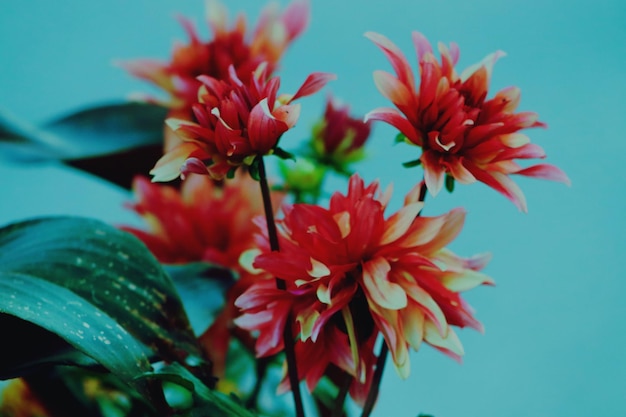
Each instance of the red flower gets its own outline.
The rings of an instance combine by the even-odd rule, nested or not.
[[[184,17],[180,17],[181,24],[187,33],[189,40],[187,44],[175,44],[170,63],[151,59],[141,59],[120,63],[124,68],[136,77],[149,81],[167,92],[170,97],[164,101],[148,97],[147,100],[157,102],[171,109],[169,116],[188,120],[192,118],[191,106],[197,101],[197,92],[202,83],[196,78],[201,75],[205,75],[222,80],[229,78],[229,67],[233,66],[237,75],[244,83],[248,83],[254,70],[263,62],[267,62],[268,73],[272,73],[276,68],[280,59],[292,41],[306,29],[310,16],[309,3],[305,0],[299,0],[290,4],[281,14],[274,2],[264,9],[251,36],[247,28],[245,16],[239,15],[234,25],[228,28],[228,14],[226,8],[216,0],[207,2],[208,23],[213,33],[213,39],[206,41],[201,40],[192,22]],[[167,128],[165,149],[169,150],[180,141]]]
[[[481,284],[492,284],[490,278],[478,272],[486,263],[487,257],[468,259],[459,258],[444,248],[460,231],[466,214],[459,208],[445,215],[437,217],[416,217],[423,205],[415,199],[416,189],[408,195],[401,210],[385,219],[383,215],[391,193],[381,194],[377,182],[365,187],[360,177],[352,175],[347,195],[336,193],[332,196],[329,209],[307,204],[297,204],[285,209],[285,218],[278,222],[281,252],[271,252],[265,249],[256,257],[253,266],[285,280],[287,291],[276,290],[271,280],[254,284],[235,302],[245,313],[235,322],[242,328],[259,332],[256,348],[258,356],[271,355],[283,349],[281,334],[285,325],[293,325],[307,359],[313,357],[318,359],[300,369],[299,373],[312,387],[327,364],[332,364],[355,376],[361,384],[367,383],[367,375],[374,366],[371,339],[380,331],[389,347],[399,375],[407,376],[409,372],[408,347],[419,349],[422,340],[458,360],[463,353],[463,349],[451,326],[483,328],[473,316],[473,311],[458,293]],[[288,311],[293,313],[296,323],[285,323]]]
[[[289,44],[305,30],[309,20],[309,6],[307,1],[296,1],[291,3],[281,15],[274,3],[263,10],[252,36],[247,39],[247,25],[244,15],[239,15],[233,28],[228,28],[228,14],[226,8],[217,1],[208,1],[207,6],[208,23],[213,33],[213,39],[209,41],[201,40],[192,22],[182,16],[180,20],[189,38],[189,44],[176,44],[170,62],[161,62],[150,59],[140,59],[121,64],[132,74],[155,84],[170,94],[170,100],[164,104],[174,109],[189,109],[196,101],[198,88],[202,85],[197,76],[204,75],[219,79],[229,79],[229,66],[233,66],[238,77],[245,83],[249,82],[253,71],[263,62],[268,62],[268,72],[272,73]]]
[[[146,230],[130,227],[121,227],[141,239],[160,262],[168,264],[178,264],[199,261],[206,261],[241,272],[246,272],[239,267],[239,258],[242,252],[255,246],[254,236],[256,229],[251,219],[264,213],[259,185],[247,175],[238,175],[234,178],[219,185],[206,176],[192,175],[183,182],[180,191],[172,187],[151,183],[147,178],[137,177],[132,184],[137,201],[128,206],[145,219],[150,229]]]
[[[203,84],[198,93],[198,102],[192,107],[196,122],[178,119],[168,119],[167,123],[183,141],[163,156],[151,172],[154,181],[168,181],[188,172],[207,174],[216,179],[223,179],[227,173],[241,165],[250,165],[256,157],[271,153],[277,145],[279,139],[284,132],[294,126],[299,116],[300,106],[292,103],[296,99],[315,93],[336,76],[325,73],[314,73],[309,75],[303,84],[293,96],[289,95],[276,96],[281,80],[277,77],[268,79],[267,66],[262,64],[256,69],[250,82],[246,84],[238,78],[232,66],[229,80],[221,80],[208,76],[197,77]]]
[[[494,63],[503,53],[499,51],[486,57],[482,62],[468,68],[459,76],[454,69],[459,57],[459,49],[453,42],[449,49],[440,42],[441,63],[437,62],[430,44],[422,34],[413,32],[413,40],[418,54],[420,82],[417,86],[412,71],[405,57],[395,44],[382,35],[368,31],[365,35],[382,50],[391,63],[396,76],[381,70],[374,73],[374,80],[379,91],[395,104],[398,110],[390,108],[378,108],[366,115],[366,120],[381,120],[397,128],[409,142],[423,148],[420,160],[424,168],[425,180],[429,190],[434,196],[441,190],[445,173],[462,183],[482,182],[498,191],[514,202],[520,210],[527,211],[525,198],[521,190],[510,178],[510,173],[570,183],[566,174],[556,167],[548,164],[538,164],[523,169],[515,160],[522,159],[544,158],[545,154],[542,148],[530,142],[530,138],[518,132],[529,127],[546,127],[544,123],[538,121],[537,114],[529,112],[514,113],[520,101],[520,89],[513,87],[503,89],[491,99],[487,99],[489,81]]]
[[[146,220],[148,230],[125,226],[121,228],[137,236],[148,248],[160,262],[167,264],[180,264],[199,261],[206,261],[229,269],[235,272],[239,278],[227,293],[224,310],[207,331],[200,338],[214,364],[214,372],[219,376],[223,375],[233,319],[238,313],[233,301],[254,281],[259,278],[240,266],[239,259],[242,253],[257,246],[255,234],[257,230],[251,219],[264,213],[260,189],[257,182],[242,174],[219,185],[206,176],[192,175],[183,182],[180,190],[164,185],[151,183],[147,178],[136,177],[132,186],[138,201],[128,206]],[[283,195],[273,193],[273,207],[279,207]]]
[[[323,119],[314,127],[311,145],[314,157],[322,162],[330,165],[341,170],[348,164],[360,160],[364,156],[363,147],[371,132],[370,123],[363,122],[361,118],[350,117],[348,105],[342,105],[329,96],[327,102]]]

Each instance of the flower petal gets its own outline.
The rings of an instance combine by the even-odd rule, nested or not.
[[[407,295],[403,288],[397,284],[389,281],[388,276],[391,267],[385,259],[380,257],[371,260],[363,264],[363,281],[368,298],[370,300],[383,308],[397,310],[406,307],[407,303]]]
[[[413,143],[421,146],[422,142],[415,129],[407,119],[396,109],[385,107],[379,107],[367,113],[364,118],[365,124],[371,120],[378,120],[383,121],[393,126],[403,134]]]
[[[571,186],[571,181],[565,173],[565,172],[553,165],[547,164],[539,164],[526,168],[514,173],[521,175],[538,178],[560,182],[564,183],[569,186]]]
[[[335,74],[319,72],[315,72],[310,74],[309,75],[301,86],[293,96],[286,104],[288,104],[293,101],[299,98],[313,94],[322,89],[328,82],[337,78]]]
[[[408,86],[411,90],[415,90],[415,83],[412,70],[406,58],[400,49],[384,35],[369,31],[364,34],[365,37],[369,39],[382,50],[385,55],[390,62],[400,81],[404,84]]]
[[[385,223],[385,230],[379,244],[384,245],[392,242],[406,234],[407,231],[425,204],[417,202],[417,203],[409,204],[390,217]]]
[[[259,154],[264,155],[275,147],[280,137],[289,127],[283,122],[275,118],[271,113],[269,109],[267,99],[263,99],[251,110],[248,122],[248,135],[251,148]]]
[[[198,147],[195,143],[183,142],[167,153],[160,158],[150,172],[153,177],[152,182],[165,182],[170,181],[179,177],[181,173],[180,169],[183,165],[185,161]]]
[[[413,98],[412,94],[405,84],[404,84],[391,74],[385,71],[379,70],[373,73],[374,82],[381,94],[399,107],[410,105]]]

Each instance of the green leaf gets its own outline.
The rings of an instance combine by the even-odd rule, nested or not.
[[[151,367],[143,347],[121,326],[103,311],[66,288],[31,275],[12,272],[0,271],[0,312],[14,316],[39,326],[61,337],[71,345],[92,358],[119,377],[142,391],[146,384],[138,384],[132,381],[136,375],[149,371]],[[36,343],[42,342],[31,340]]]
[[[0,154],[6,159],[21,162],[39,162],[53,160],[61,160],[68,164],[129,189],[133,175],[147,174],[162,154],[164,121],[168,111],[164,108],[153,104],[133,103],[123,103],[92,107],[52,121],[40,126],[21,120],[5,111],[0,110]]]
[[[200,417],[210,416],[213,417],[255,417],[255,414],[248,410],[235,398],[210,389],[201,381],[187,370],[178,364],[175,363],[161,368],[138,377],[138,379],[147,378],[152,380],[156,379],[178,385],[192,391],[196,397],[196,403],[190,415]]]
[[[53,333],[69,342],[74,333],[84,329],[83,321],[91,326],[100,316],[109,317],[163,359],[183,361],[189,356],[203,357],[174,286],[157,261],[142,243],[132,235],[95,220],[69,217],[52,217],[21,222],[0,229],[0,278],[10,283],[16,275],[29,277],[29,285],[34,286],[33,281],[42,281],[41,287],[53,292],[52,288],[61,288],[64,292],[59,297],[66,296],[79,303],[59,304],[59,310],[73,308],[83,322],[52,329]],[[21,304],[22,309],[36,310],[45,299],[32,298]],[[118,343],[116,338],[107,338],[113,345],[107,345],[107,349],[124,351],[125,344]],[[11,304],[11,299],[5,299],[0,304],[0,311],[5,311]],[[80,350],[97,360],[99,351]],[[46,346],[42,345],[42,355],[46,353]],[[202,368],[203,378],[208,370]],[[81,313],[86,307],[88,315]],[[40,294],[33,291],[33,298]],[[103,345],[88,345],[92,347]]]
[[[453,176],[446,174],[445,179],[445,187],[448,192],[451,193],[453,192],[455,184],[455,180]]]
[[[419,158],[414,160],[402,163],[402,164],[405,168],[409,168],[416,167],[420,165],[421,165],[421,159]]]
[[[163,144],[163,128],[167,110],[162,107],[150,104],[136,103],[124,103],[98,106],[86,109],[52,121],[41,126],[37,126],[19,119],[5,111],[0,111],[0,148],[5,156],[18,157],[22,160],[61,159],[66,160],[91,157],[118,152],[148,145]]]
[[[394,143],[398,144],[399,143],[403,143],[407,141],[409,139],[402,133],[398,133],[394,139]]]
[[[279,147],[276,147],[273,152],[275,155],[284,160],[289,159],[295,161],[296,159],[295,155]]]

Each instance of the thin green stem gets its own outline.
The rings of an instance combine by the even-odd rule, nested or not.
[[[383,373],[389,349],[385,340],[383,339],[379,354],[377,360],[376,366],[371,385],[363,409],[361,417],[369,417],[376,401],[377,400]],[[425,200],[427,189],[425,181],[421,181],[420,190],[418,198],[418,202],[424,202]],[[417,214],[418,218],[421,215],[422,211]]]
[[[283,331],[283,341],[285,349],[287,363],[287,367],[290,384],[294,400],[294,404],[297,417],[305,417],[299,382],[295,350],[295,345],[293,332],[291,324],[292,318],[290,313],[287,318],[286,325]],[[270,245],[271,251],[279,251],[279,244],[276,225],[273,212],[270,193],[264,161],[262,155],[259,158],[259,180],[261,188]],[[286,290],[286,281],[276,276],[276,285],[278,289]]]

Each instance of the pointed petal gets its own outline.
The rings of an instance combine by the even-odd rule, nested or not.
[[[521,170],[514,173],[521,175],[538,178],[554,181],[565,183],[566,185],[571,186],[571,181],[565,173],[565,172],[553,165],[549,164],[539,164]]]
[[[433,50],[431,45],[427,38],[421,33],[413,30],[412,35],[412,40],[414,44],[418,58],[418,62],[422,62],[424,56],[429,53],[432,54]]]
[[[392,242],[404,235],[407,231],[424,205],[423,203],[413,203],[404,207],[389,218],[385,223],[385,230],[379,244],[384,245]]]
[[[399,48],[385,36],[374,32],[367,32],[363,35],[377,45],[383,52],[390,62],[400,81],[414,91],[415,89],[415,83],[412,70],[405,56]]]
[[[452,176],[456,180],[463,184],[468,184],[476,182],[476,179],[471,172],[464,167],[462,163],[463,158],[455,158],[448,164],[448,168]]]
[[[527,212],[527,206],[525,197],[519,186],[512,181],[506,174],[495,172],[486,171],[475,165],[468,162],[466,166],[478,180],[484,183],[502,194],[515,204],[521,212]]]
[[[192,153],[198,149],[197,144],[184,142],[161,157],[150,172],[153,177],[152,182],[165,182],[170,181],[179,177],[181,173],[180,170],[185,161]]]
[[[375,85],[381,94],[399,107],[406,106],[410,104],[412,100],[412,94],[405,84],[404,84],[390,73],[380,70],[376,70],[373,75]]]
[[[494,281],[488,276],[482,273],[474,271],[470,269],[467,269],[461,273],[453,273],[445,274],[442,278],[442,284],[449,290],[457,293],[469,290],[480,285],[493,285]]]
[[[285,26],[287,31],[288,40],[292,40],[300,35],[308,26],[310,19],[310,8],[309,1],[305,0],[300,0],[298,1],[294,1],[288,5],[283,14],[281,19]]]
[[[388,274],[391,268],[388,262],[383,258],[378,257],[371,260],[363,264],[363,281],[368,298],[372,302],[383,308],[393,310],[397,310],[406,307],[407,303],[407,295],[401,286],[388,280]]]
[[[309,75],[301,86],[298,90],[293,96],[286,104],[295,100],[298,98],[310,95],[315,93],[323,88],[328,82],[337,78],[336,74],[316,72]]]
[[[397,110],[392,108],[381,107],[373,110],[367,113],[364,118],[364,124],[371,120],[377,120],[385,122],[393,126],[403,134],[413,143],[420,146],[422,142],[415,129],[407,119]]]
[[[436,152],[428,150],[422,154],[421,160],[424,170],[424,179],[429,192],[435,197],[443,187],[445,170],[444,166],[439,163],[439,157]]]
[[[425,327],[425,341],[434,346],[443,349],[448,354],[457,360],[464,355],[464,349],[458,337],[452,328],[448,327],[447,331],[445,336],[442,336],[432,322],[426,320]]]
[[[424,336],[424,328],[425,318],[424,313],[417,308],[409,308],[401,313],[402,327],[404,338],[416,352],[419,348]]]
[[[262,99],[252,110],[248,122],[248,134],[251,148],[259,154],[264,155],[268,153],[271,149],[275,147],[281,135],[288,130],[288,126],[283,122],[275,118],[271,113],[269,109],[267,99]]]

